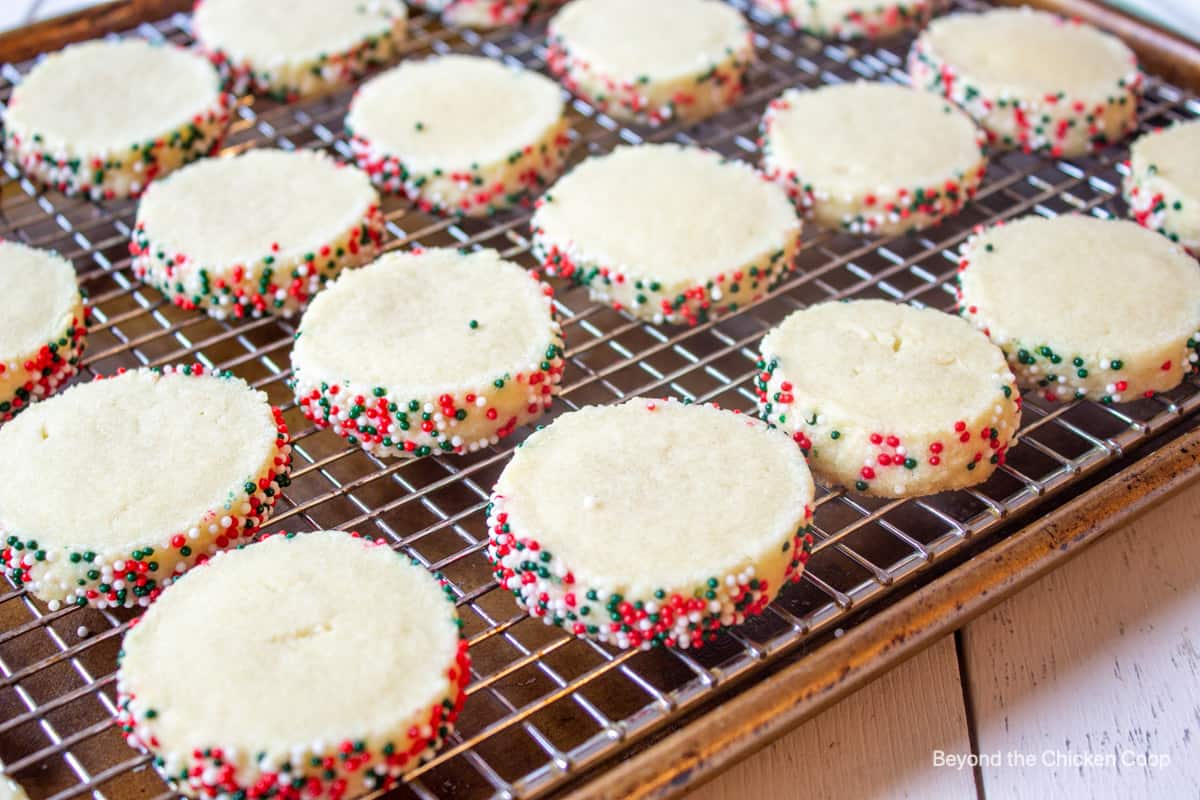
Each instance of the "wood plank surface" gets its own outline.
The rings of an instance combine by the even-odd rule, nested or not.
[[[1191,487],[1021,593],[968,625],[963,633],[965,665],[980,753],[1019,753],[1031,755],[1036,763],[1022,768],[1006,764],[981,766],[985,793],[988,798],[1098,797],[1200,798],[1200,487]]]
[[[953,640],[946,638],[800,727],[782,739],[692,793],[689,800],[745,800],[749,798],[907,798],[968,798],[976,796],[972,770],[934,769],[929,765],[935,748],[959,754],[970,751],[967,724]]]

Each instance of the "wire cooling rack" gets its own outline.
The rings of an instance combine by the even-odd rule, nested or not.
[[[6,161],[0,176],[0,235],[59,252],[72,259],[95,311],[82,377],[126,367],[196,361],[232,370],[269,394],[295,435],[295,470],[269,530],[354,529],[383,537],[452,580],[475,663],[469,697],[453,738],[434,760],[412,773],[397,797],[443,798],[528,797],[554,793],[719,697],[839,627],[855,624],[849,612],[896,594],[899,586],[1022,511],[1035,510],[1097,469],[1114,463],[1150,434],[1179,429],[1200,403],[1200,384],[1191,381],[1163,396],[1111,408],[1088,402],[1050,406],[1028,395],[1020,438],[1006,464],[982,487],[918,500],[885,501],[821,490],[815,518],[819,541],[802,583],[788,589],[761,618],[727,633],[702,650],[617,653],[529,618],[492,581],[484,557],[486,497],[521,433],[492,449],[461,458],[380,461],[313,427],[297,411],[286,384],[294,323],[270,319],[228,323],[177,309],[133,278],[126,249],[135,208],[131,201],[100,205],[37,190]],[[674,395],[751,410],[755,351],[762,334],[796,308],[836,297],[875,297],[950,310],[957,248],[974,225],[1030,213],[1050,216],[1071,211],[1122,217],[1119,186],[1125,149],[1111,148],[1088,158],[1059,160],[1012,153],[995,158],[979,195],[960,216],[927,232],[880,240],[809,230],[798,273],[768,298],[731,316],[687,329],[647,324],[588,301],[585,290],[559,283],[557,300],[567,339],[565,390],[555,413],[638,394]],[[8,584],[0,584],[0,757],[36,799],[171,797],[143,756],[125,747],[113,725],[115,657],[129,614],[72,608],[54,612]],[[650,131],[625,126],[574,100],[575,160],[643,139],[701,145],[756,162],[756,127],[766,103],[786,88],[864,79],[903,82],[908,39],[859,47],[826,43],[751,14],[758,59],[739,107],[698,126]],[[341,122],[351,94],[343,93],[286,107],[259,99],[239,106],[227,146],[230,152],[261,145],[322,148],[349,159]],[[526,211],[462,222],[433,219],[390,199],[385,206],[390,245],[490,247],[531,268]],[[414,15],[410,54],[469,52],[544,71],[544,17],[518,29],[484,33],[445,30],[428,16]],[[1197,98],[1151,76],[1142,106],[1142,129],[1200,115]],[[189,17],[179,14],[128,34],[188,43]],[[0,66],[0,100],[31,65]]]

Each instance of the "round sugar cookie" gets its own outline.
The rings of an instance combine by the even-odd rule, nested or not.
[[[974,196],[988,165],[982,146],[985,137],[968,116],[944,99],[895,85],[861,82],[804,90],[789,90],[770,104],[762,122],[763,167],[766,174],[783,185],[803,213],[824,226],[856,233],[893,234],[927,227],[958,211]]]
[[[1194,256],[1200,257],[1200,121],[1189,121],[1141,136],[1132,145],[1128,172],[1124,180],[1124,195],[1133,217],[1139,224],[1163,234],[1173,241],[1180,244]]]
[[[564,0],[409,0],[410,4],[417,8],[422,8],[433,13],[438,13],[447,24],[456,26],[482,28],[492,28],[518,24],[537,11],[559,5]]]
[[[1048,219],[1031,216],[978,233],[964,244],[959,275],[959,311],[1003,349],[1022,387],[1036,390],[1049,400],[1093,399],[1105,403],[1121,402],[1175,388],[1189,373],[1196,372],[1200,342],[1200,266],[1176,244],[1129,221],[1103,220],[1075,214]]]
[[[345,122],[354,158],[382,190],[405,195],[424,211],[438,214],[483,217],[525,202],[530,193],[538,193],[561,171],[570,143],[562,96],[557,86],[543,75],[527,70],[510,68],[488,58],[459,55],[448,55],[405,63],[369,81],[356,93]]]
[[[763,418],[792,434],[819,479],[870,495],[888,497],[920,496],[982,483],[1003,461],[1019,427],[1021,399],[1003,353],[984,336],[951,314],[877,300],[860,300],[841,303],[825,303],[792,313],[763,339],[756,388]]]
[[[367,267],[346,273],[314,301],[302,319],[292,354],[294,390],[303,415],[378,456],[402,456],[472,452],[495,443],[543,414],[558,391],[564,365],[562,332],[555,319],[548,286],[491,250],[464,254],[456,250],[437,249],[416,253],[389,253]]]
[[[0,800],[29,800],[28,796],[22,787],[14,780],[0,773]],[[0,761],[0,769],[3,769],[4,764]]]
[[[0,429],[0,558],[9,577],[55,609],[64,604],[93,605],[101,608],[145,606],[179,575],[208,556],[253,535],[269,516],[288,477],[291,449],[280,411],[271,407],[265,395],[235,377],[197,367],[142,369],[75,386],[35,406]]]
[[[199,45],[237,95],[252,91],[285,103],[351,84],[372,68],[392,61],[407,35],[407,9],[399,0],[197,0],[193,14],[193,31]]]
[[[743,95],[746,70],[755,57],[750,28],[736,9],[717,0],[573,0],[554,16],[549,25],[547,65],[571,92],[616,119],[654,126],[677,120],[691,124],[727,109]]]
[[[341,270],[371,261],[377,254],[385,230],[379,196],[366,174],[312,150],[287,151],[263,149],[237,156],[204,160],[152,185],[141,200],[130,248],[136,277],[157,288],[182,309],[201,309],[217,319],[275,314],[290,317]]]
[[[943,4],[938,0],[889,0],[883,3],[876,0],[752,0],[753,4],[766,12],[786,18],[796,28],[819,37],[846,40],[858,38],[879,38],[922,27],[929,19],[936,8]]]
[[[610,154],[588,159],[559,181],[538,202],[532,221],[532,250],[550,276],[560,276],[589,287],[592,298],[654,322],[697,324],[720,312],[729,312],[760,298],[792,272],[800,244],[801,224],[786,192],[747,164],[703,150],[668,144],[618,148]]]
[[[392,786],[405,771],[429,757],[448,735],[464,701],[470,663],[450,588],[439,578],[385,544],[334,530],[300,534],[275,534],[245,548],[221,553],[161,596],[125,636],[117,672],[118,723],[128,743],[155,756],[155,766],[177,791],[188,797],[353,797]]]
[[[0,241],[0,423],[9,420],[33,402],[48,396],[76,373],[86,339],[85,306],[77,285],[75,271],[70,262],[54,254],[8,241]]]
[[[619,405],[587,407],[564,415],[526,440],[502,473],[492,493],[488,514],[488,556],[500,587],[512,591],[520,605],[544,621],[621,648],[699,647],[719,630],[761,613],[787,583],[798,581],[811,550],[814,489],[806,461],[786,436],[745,415],[677,401],[636,398]]]
[[[1137,103],[1143,83],[1134,53],[1119,39],[1083,23],[1025,7],[1017,9],[999,8],[979,14],[960,13],[938,18],[919,36],[907,58],[912,86],[938,93],[958,104],[986,130],[990,146],[1046,152],[1054,156],[1078,156],[1121,139],[1136,127]]]
[[[70,46],[41,60],[13,90],[4,114],[4,145],[8,156],[32,180],[70,195],[81,194],[95,200],[139,195],[149,182],[217,149],[229,122],[233,96],[223,92],[217,70],[201,55],[170,45],[156,45],[136,38],[117,41],[99,40]]]

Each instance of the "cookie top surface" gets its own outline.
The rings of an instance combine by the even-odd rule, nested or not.
[[[730,49],[742,49],[749,31],[746,22],[734,8],[718,0],[574,0],[563,8],[550,22],[551,36],[562,37],[573,56],[588,62],[598,71],[632,82],[645,75],[658,79],[682,76],[726,60]]]
[[[247,59],[259,66],[269,66],[281,63],[312,60],[348,51],[369,37],[388,36],[396,19],[406,19],[406,7],[398,0],[255,0],[202,0],[194,11],[194,25],[199,39],[205,47],[220,50],[239,58]]]
[[[631,592],[688,584],[746,559],[756,560],[778,550],[780,539],[794,533],[813,497],[813,482],[803,456],[789,437],[748,417],[706,406],[635,398],[618,406],[591,406],[563,416],[525,441],[500,477],[495,491],[504,496],[513,529],[534,537],[548,551],[572,565],[584,584],[629,582]]]
[[[552,321],[549,302],[536,279],[491,249],[465,255],[456,250],[434,249],[419,254],[390,252],[367,267],[346,272],[315,298],[303,318],[293,352],[293,363],[311,377],[417,391],[423,388],[447,391],[460,386],[473,387],[510,373],[515,374],[541,361],[551,340]]]
[[[1194,332],[1200,322],[1200,265],[1167,239],[1128,220],[1104,220],[1073,214],[1049,219],[1031,216],[988,230],[972,243],[969,267],[961,274],[965,302],[977,302],[995,336],[1015,335],[1036,345],[1081,343],[1088,351],[1121,352],[1136,344],[1154,344]]]
[[[66,544],[96,550],[161,540],[198,524],[205,513],[243,495],[242,485],[272,459],[278,430],[265,394],[251,389],[241,379],[156,373],[142,369],[108,379],[77,385],[57,396],[36,404],[0,429],[0,528],[36,539],[46,551]]]
[[[992,10],[979,14],[959,13],[935,19],[922,37],[940,58],[955,68],[961,77],[973,82],[983,82],[994,88],[1007,88],[1023,93],[1048,93],[1065,92],[1068,96],[1090,98],[1110,94],[1116,85],[1135,70],[1134,54],[1121,40],[1088,25],[1070,22],[1050,13],[1021,8]]]
[[[75,271],[70,262],[54,254],[11,242],[0,242],[0,362],[33,352],[61,333],[80,303]]]
[[[138,208],[138,221],[155,244],[185,254],[200,265],[229,265],[256,260],[272,254],[278,257],[297,257],[332,240],[355,225],[379,199],[366,174],[352,166],[342,165],[320,152],[304,150],[290,152],[264,149],[248,151],[241,156],[200,160],[150,185]]]
[[[365,83],[354,97],[346,122],[354,133],[366,138],[377,148],[400,159],[410,169],[463,169],[502,160],[540,140],[562,117],[564,107],[561,91],[553,81],[535,72],[507,67],[489,58],[449,55],[404,63]]]
[[[117,41],[94,41],[71,46],[40,61],[14,90],[4,117],[9,130],[41,134],[44,147],[51,151],[66,145],[78,152],[126,151],[135,143],[140,144],[188,124],[194,116],[215,107],[220,96],[219,77],[214,67],[200,55],[169,45],[153,45],[137,38]]]
[[[790,90],[781,97],[787,106],[774,110],[767,138],[773,159],[795,170],[803,180],[826,188],[858,189],[874,187],[896,188],[940,184],[953,174],[965,172],[983,158],[976,128],[970,118],[945,100],[930,93],[887,84],[859,82],[806,91]]]
[[[826,409],[835,409],[876,431],[903,428],[912,432],[941,426],[979,408],[990,408],[995,402],[998,375],[1010,374],[1002,352],[981,333],[962,319],[933,309],[921,309],[875,299],[824,303],[792,313],[766,336],[761,347],[765,358],[777,358],[798,395],[819,399]]]
[[[0,800],[28,800],[28,797],[21,786],[12,779],[5,776],[0,776]],[[0,769],[4,765],[0,763]]]
[[[1164,129],[1144,135],[1136,140],[1131,147],[1134,171],[1146,169],[1153,165],[1156,175],[1170,181],[1181,190],[1200,196],[1200,120],[1176,124]]]
[[[784,190],[744,163],[725,160],[712,152],[670,144],[618,148],[610,154],[588,159],[554,185],[532,221],[556,241],[573,243],[588,260],[636,276],[668,281],[695,279],[701,283],[719,273],[742,268],[757,258],[783,248],[796,234],[801,224]]]
[[[447,669],[454,664],[458,638],[453,609],[434,577],[386,546],[374,546],[344,533],[325,531],[287,537],[279,534],[239,550],[223,552],[163,594],[124,639],[120,676],[141,705],[155,710],[155,733],[162,748],[169,751],[219,745],[255,752],[287,753],[292,747],[377,736],[392,738],[397,725],[439,702],[448,692]]]

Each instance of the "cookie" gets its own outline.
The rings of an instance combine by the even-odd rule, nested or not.
[[[1002,464],[1019,427],[1021,399],[1003,353],[980,333],[950,314],[877,300],[825,303],[792,313],[763,339],[755,384],[762,417],[792,435],[820,480],[865,494],[883,497],[912,497],[983,483]]]
[[[977,233],[964,245],[959,268],[959,308],[964,317],[985,332],[1004,350],[1022,388],[1035,389],[1049,400],[1094,399],[1106,404],[1126,401],[1175,388],[1186,375],[1196,372],[1200,342],[1200,267],[1181,247],[1129,221],[1102,220],[1078,214],[1047,219],[1031,216]]]
[[[1163,234],[1183,247],[1194,256],[1200,257],[1200,121],[1188,121],[1141,136],[1132,145],[1128,170],[1123,184],[1124,196],[1129,206],[1131,215],[1139,224]]]
[[[193,32],[201,49],[220,70],[231,91],[241,95],[251,91],[286,103],[351,84],[372,68],[393,61],[407,34],[407,9],[399,0],[257,0],[251,3],[241,0],[197,0],[192,17]]]
[[[65,604],[92,605],[100,608],[145,606],[186,569],[253,535],[269,515],[287,481],[291,450],[281,413],[242,380],[194,366],[139,370],[76,386],[36,405],[0,429],[0,558],[9,577],[55,609]]]
[[[440,14],[446,24],[456,26],[482,28],[492,28],[518,24],[537,11],[559,5],[564,0],[409,0],[410,4],[417,8],[422,8],[430,12]]]
[[[729,108],[743,95],[746,70],[755,57],[750,27],[734,8],[716,0],[573,0],[554,16],[549,25],[547,66],[571,92],[616,119],[654,127],[674,121],[692,124]]]
[[[437,214],[482,217],[528,202],[529,193],[537,194],[561,171],[570,143],[562,95],[552,81],[532,71],[510,68],[488,58],[449,54],[403,64],[367,82],[355,96],[345,121],[354,158],[382,190],[407,196],[423,211]]]
[[[140,202],[130,248],[135,276],[156,288],[182,309],[201,309],[216,319],[292,315],[343,269],[366,263],[377,255],[385,227],[378,194],[363,171],[339,163],[315,150],[285,151],[264,149],[248,151],[242,156],[204,160],[152,185]]]
[[[549,287],[489,249],[472,253],[437,249],[416,253],[389,253],[367,267],[345,273],[313,302],[301,320],[292,354],[293,386],[301,412],[320,427],[327,428],[376,456],[413,456],[473,452],[498,442],[516,428],[540,417],[558,392],[564,365],[562,334],[554,316]]]
[[[958,104],[986,130],[990,146],[1003,149],[1016,148],[1059,156],[1078,156],[1121,139],[1136,127],[1137,102],[1144,84],[1133,52],[1119,39],[1083,23],[1025,7],[1017,9],[998,8],[979,14],[958,13],[934,20],[915,42],[907,60],[913,86],[935,92]]]
[[[564,415],[526,440],[502,473],[492,493],[488,513],[488,553],[496,579],[534,617],[619,648],[700,647],[720,630],[760,613],[787,583],[798,581],[812,547],[813,483],[804,459],[786,436],[745,415],[677,401],[636,398],[619,405],[587,407]]]
[[[157,600],[124,638],[117,672],[118,724],[129,744],[153,755],[155,768],[182,794],[190,798],[279,797],[352,797],[393,786],[404,772],[430,756],[448,735],[465,699],[470,664],[450,588],[417,564],[379,542],[333,530],[301,534],[277,534],[242,549],[220,553]]]
[[[28,796],[20,785],[16,781],[1,774],[0,775],[0,800],[29,800]],[[0,769],[3,769],[3,764],[0,762]]]
[[[54,254],[12,242],[0,241],[0,422],[10,420],[33,402],[48,396],[76,373],[86,339],[85,307],[76,282],[75,270],[70,262]]]
[[[583,162],[539,199],[532,221],[532,249],[547,273],[589,287],[592,298],[651,321],[696,324],[719,312],[731,312],[762,297],[792,271],[800,244],[801,224],[785,191],[743,162],[727,160],[709,151],[669,144],[625,147]]]
[[[894,85],[861,82],[823,87],[815,90],[789,90],[770,104],[762,122],[763,169],[768,176],[782,184],[804,215],[824,226],[860,234],[893,234],[925,228],[960,210],[975,195],[988,163],[982,147],[984,136],[967,115],[942,98]]]
[[[922,27],[929,19],[936,7],[942,4],[936,0],[892,0],[882,3],[871,0],[752,0],[753,4],[767,13],[786,18],[796,28],[819,37],[843,40],[859,38],[881,38]]]
[[[69,195],[81,194],[93,200],[138,196],[151,181],[217,149],[228,125],[234,97],[222,91],[218,71],[200,55],[171,45],[157,45],[136,39],[94,41],[71,46],[41,60],[13,90],[4,114],[4,146],[8,155],[31,180]]]

